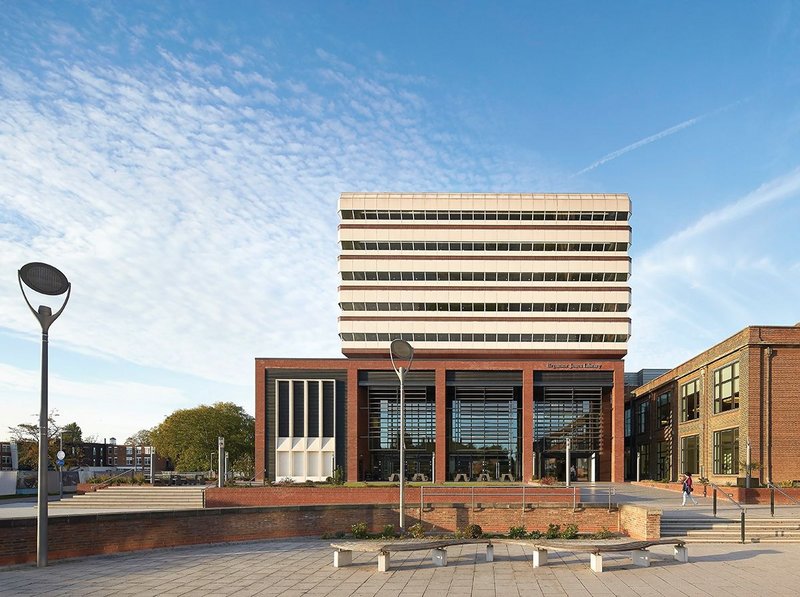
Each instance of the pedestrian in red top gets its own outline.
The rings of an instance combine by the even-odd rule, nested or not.
[[[693,482],[692,477],[690,472],[687,472],[684,479],[683,484],[683,495],[682,506],[686,505],[687,497],[693,502],[693,505],[699,505],[696,499],[691,495],[693,491]]]

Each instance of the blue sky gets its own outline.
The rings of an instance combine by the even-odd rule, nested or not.
[[[254,357],[335,357],[340,354],[336,328],[336,201],[340,191],[626,192],[633,198],[633,332],[626,368],[672,367],[749,324],[792,325],[800,320],[800,70],[800,10],[793,2],[611,2],[461,2],[5,3],[0,14],[0,273],[0,437],[7,437],[7,426],[35,421],[39,403],[39,332],[16,287],[16,270],[27,261],[46,261],[62,269],[74,284],[71,302],[51,331],[51,405],[62,424],[76,420],[86,434],[122,440],[139,429],[154,426],[175,409],[229,399],[254,412]]]

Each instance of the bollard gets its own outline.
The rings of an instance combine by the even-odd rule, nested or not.
[[[716,517],[717,515],[717,490],[715,487],[712,494],[712,508],[713,516]]]
[[[741,516],[741,543],[745,544],[745,511],[742,511]]]
[[[774,487],[770,487],[770,508],[771,516],[774,517],[775,503],[775,494]]]

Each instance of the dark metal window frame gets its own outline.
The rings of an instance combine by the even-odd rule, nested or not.
[[[727,429],[715,431],[713,435],[713,460],[714,474],[721,475],[736,475],[739,471],[739,428],[735,427]],[[727,456],[729,456],[728,462],[725,462]]]
[[[714,410],[715,414],[725,412],[739,408],[739,387],[740,371],[739,360],[727,364],[713,371]],[[730,379],[724,379],[725,373],[730,370]]]
[[[700,391],[701,389],[700,378],[697,378],[681,385],[681,421],[684,422],[694,420],[700,418]]]

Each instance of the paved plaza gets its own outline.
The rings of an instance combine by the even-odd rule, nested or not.
[[[0,569],[0,592],[3,596],[114,595],[254,595],[290,597],[308,595],[336,597],[355,596],[482,596],[697,595],[797,595],[800,590],[800,545],[689,545],[691,561],[685,565],[672,559],[670,546],[652,547],[652,566],[636,569],[625,555],[608,554],[604,559],[605,572],[598,574],[589,570],[589,554],[551,553],[549,566],[533,570],[530,549],[513,545],[496,544],[494,562],[486,563],[483,546],[467,545],[448,548],[448,567],[434,567],[428,551],[392,554],[392,571],[385,573],[377,572],[376,554],[354,553],[353,566],[337,569],[332,567],[332,550],[324,540],[292,539],[157,550],[53,562],[44,570],[28,565]]]
[[[479,544],[448,547],[448,567],[433,567],[430,551],[392,553],[389,573],[377,572],[377,554],[353,553],[353,566],[335,569],[329,540],[291,539],[165,549],[65,560],[53,560],[42,570],[30,565],[0,568],[0,596],[56,595],[258,595],[288,597],[304,595],[335,596],[440,596],[649,595],[800,595],[800,544],[689,544],[690,563],[682,564],[673,560],[671,546],[651,547],[652,563],[650,568],[635,568],[626,554],[605,553],[602,574],[591,572],[587,553],[549,552],[550,566],[533,570],[529,547],[496,544],[494,563],[485,563],[485,548]],[[614,501],[662,508],[666,518],[684,515],[711,517],[710,499],[699,496],[700,506],[680,508],[680,493],[621,484],[614,486]],[[0,518],[35,517],[35,501],[26,500],[0,504]],[[585,501],[605,502],[608,498],[608,486],[582,487]],[[739,509],[720,500],[720,516],[735,517]],[[800,516],[797,508],[780,507],[781,516]],[[749,507],[752,514],[769,516],[768,507]],[[57,516],[79,513],[62,510],[52,513]]]

